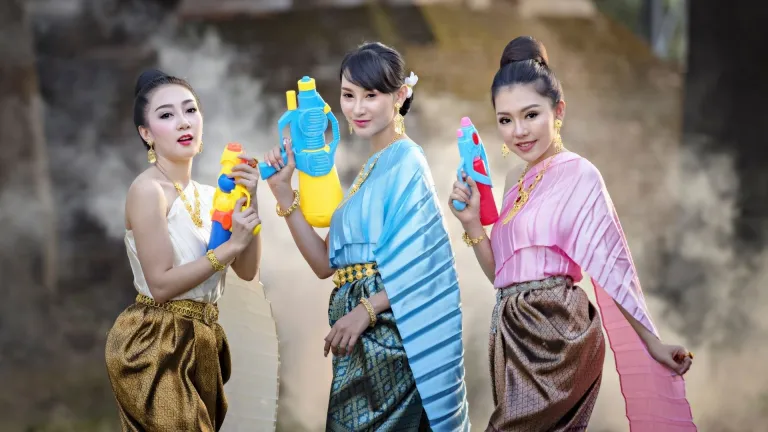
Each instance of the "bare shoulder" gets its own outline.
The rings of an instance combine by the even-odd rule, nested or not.
[[[129,215],[135,210],[143,208],[146,209],[164,209],[167,203],[167,200],[162,186],[158,180],[145,172],[139,175],[133,182],[129,188],[126,200],[126,214]]]
[[[508,171],[506,175],[505,180],[504,194],[506,194],[514,185],[518,180],[523,173],[525,168],[525,164],[520,163],[515,165]]]

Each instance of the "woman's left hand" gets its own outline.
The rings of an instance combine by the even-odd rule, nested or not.
[[[254,162],[252,164],[246,163],[242,163],[235,165],[232,169],[231,177],[235,178],[235,183],[243,185],[252,197],[252,205],[254,207],[255,197],[257,190],[259,178],[258,161],[252,158],[248,158],[245,154],[241,154],[240,157],[249,159]]]
[[[659,341],[648,347],[651,355],[655,360],[682,376],[688,371],[692,364],[692,354],[683,347],[675,345],[666,345]]]
[[[329,350],[336,356],[342,356],[351,354],[355,344],[360,336],[370,324],[370,320],[367,310],[361,305],[359,305],[336,322],[325,339],[324,357],[327,357]]]

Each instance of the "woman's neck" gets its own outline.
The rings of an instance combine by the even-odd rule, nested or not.
[[[173,183],[179,183],[183,188],[191,181],[192,160],[176,162],[171,161],[162,157],[158,157],[155,167]]]
[[[393,125],[392,127],[387,127],[373,136],[372,136],[370,141],[371,147],[371,154],[375,154],[376,152],[380,151],[385,148],[397,139],[398,135],[395,133]],[[398,136],[404,139],[405,134]]]
[[[529,168],[531,168],[550,157],[555,155],[557,152],[557,148],[555,144],[553,142],[547,149],[538,159],[528,165]]]

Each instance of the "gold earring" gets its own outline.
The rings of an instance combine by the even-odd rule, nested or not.
[[[199,154],[203,152],[203,143],[201,140],[201,142],[198,153]]]
[[[507,157],[509,155],[510,151],[510,150],[506,144],[507,143],[504,143],[501,150],[502,154],[503,157]]]
[[[553,142],[555,146],[556,152],[562,151],[564,146],[560,132],[563,123],[561,119],[556,119],[554,123],[555,131],[555,136]]]
[[[348,120],[348,122],[349,134],[352,135],[354,131],[353,128],[351,121]]]
[[[394,126],[396,135],[401,135],[405,134],[404,117],[399,113],[401,106],[398,102],[395,105],[395,109]]]
[[[157,159],[156,157],[156,153],[153,147],[155,142],[151,141],[150,141],[146,144],[150,147],[149,148],[147,152],[147,159],[150,164],[152,164],[156,163]]]

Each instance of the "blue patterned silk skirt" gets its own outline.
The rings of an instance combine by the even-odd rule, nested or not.
[[[348,432],[373,431],[378,432],[401,431],[430,431],[429,425],[392,311],[388,310],[378,314],[375,328],[368,328],[363,332],[350,355],[333,358],[333,376],[325,431],[336,432]],[[361,297],[369,297],[384,289],[380,274],[345,283],[332,292],[329,304],[329,322],[331,326],[357,306]]]

